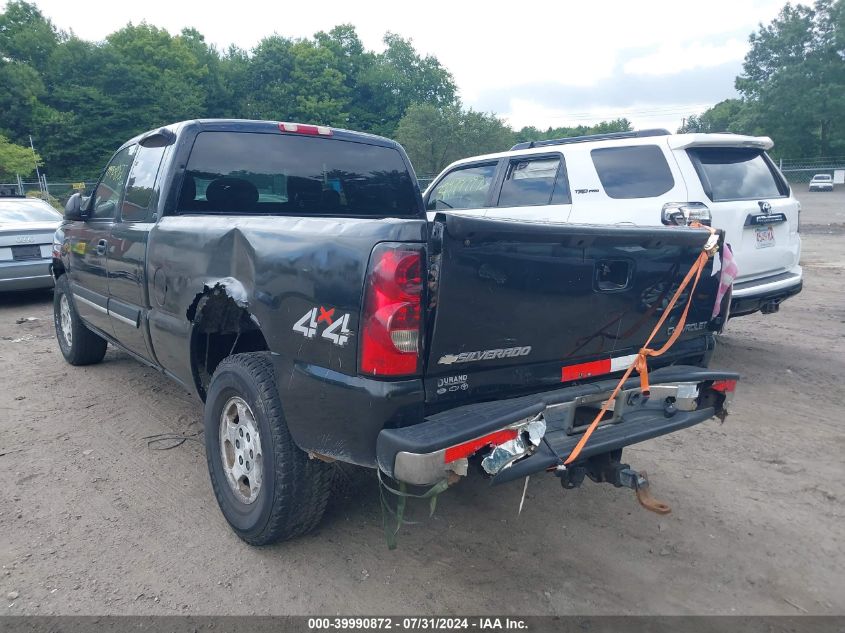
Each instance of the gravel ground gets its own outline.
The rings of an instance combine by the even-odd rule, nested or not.
[[[165,432],[197,432],[200,423],[201,403],[163,377],[111,348],[101,365],[75,369],[64,362],[54,339],[50,293],[25,293],[0,297],[0,595],[0,614],[303,614],[307,613],[718,614],[845,614],[845,556],[842,400],[845,369],[845,190],[830,194],[797,193],[803,202],[805,290],[774,315],[734,319],[720,340],[713,365],[737,369],[744,375],[732,412],[724,426],[714,421],[626,450],[625,461],[650,473],[655,496],[672,504],[673,513],[662,518],[640,509],[630,491],[592,484],[564,493],[553,476],[532,478],[522,516],[516,516],[522,483],[491,490],[481,479],[465,481],[442,497],[434,517],[403,529],[397,551],[387,551],[381,529],[377,486],[371,471],[351,469],[318,530],[305,538],[263,549],[250,548],[233,535],[219,512],[208,481],[202,445],[192,440],[173,450],[150,450],[144,437]]]

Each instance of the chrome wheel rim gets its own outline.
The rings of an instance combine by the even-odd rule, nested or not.
[[[253,503],[260,492],[262,480],[262,461],[261,444],[257,423],[249,405],[241,398],[236,396],[229,399],[224,406],[221,414],[219,435],[222,465],[229,487],[239,501],[245,504]]]
[[[60,298],[60,325],[61,333],[63,336],[68,347],[72,347],[72,318],[69,303],[66,294],[62,294]]]

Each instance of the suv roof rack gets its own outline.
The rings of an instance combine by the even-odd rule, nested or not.
[[[665,129],[660,128],[658,129],[649,129],[636,131],[607,133],[581,136],[547,140],[522,142],[515,145],[511,148],[511,151],[541,147],[606,140],[647,137],[671,135],[669,131]]]

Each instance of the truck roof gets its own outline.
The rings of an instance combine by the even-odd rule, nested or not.
[[[262,133],[293,133],[280,130],[281,121],[252,120],[248,119],[194,119],[171,123],[155,129],[149,130],[137,135],[123,144],[121,148],[138,142],[142,139],[157,133],[168,131],[177,135],[193,129],[200,131],[224,131]],[[371,134],[326,126],[331,132],[330,137],[338,140],[353,141],[386,147],[400,148],[399,144],[391,139]],[[315,125],[311,124],[295,123],[294,125]]]

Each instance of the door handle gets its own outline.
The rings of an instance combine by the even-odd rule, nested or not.
[[[97,244],[96,251],[98,255],[104,255],[106,252],[108,243],[106,239],[100,239]]]

